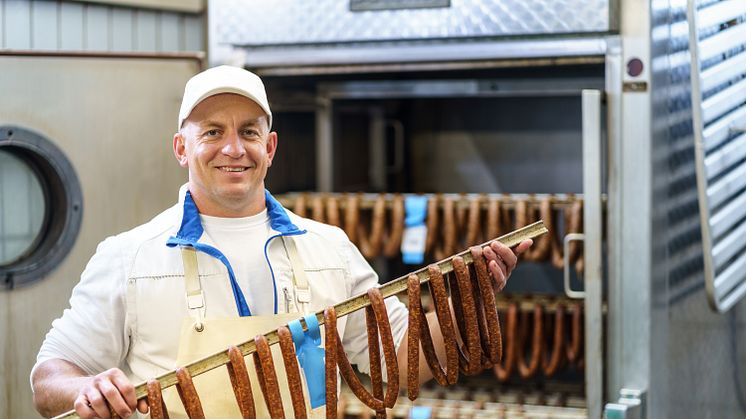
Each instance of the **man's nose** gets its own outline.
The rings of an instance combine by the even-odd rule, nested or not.
[[[241,139],[236,131],[230,131],[226,136],[224,145],[221,151],[226,155],[233,158],[240,158],[245,154],[245,150]]]

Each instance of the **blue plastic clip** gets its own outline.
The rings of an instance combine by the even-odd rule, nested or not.
[[[304,372],[308,389],[311,407],[314,408],[325,405],[326,397],[325,366],[325,350],[320,347],[321,342],[320,327],[315,314],[308,314],[304,319],[308,330],[304,332],[299,320],[295,320],[288,323],[296,349],[296,353],[300,365]]]

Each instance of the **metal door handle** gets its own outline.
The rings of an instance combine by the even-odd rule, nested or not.
[[[572,290],[570,284],[570,272],[569,249],[570,243],[573,241],[585,241],[585,235],[581,233],[571,233],[566,235],[563,240],[564,252],[563,256],[564,260],[563,266],[564,265],[563,271],[564,275],[564,291],[568,298],[579,299],[584,299],[586,295],[584,291],[580,291]]]

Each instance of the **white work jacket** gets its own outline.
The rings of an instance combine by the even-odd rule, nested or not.
[[[65,310],[62,317],[54,321],[37,357],[37,365],[48,359],[57,358],[72,362],[93,375],[118,366],[136,383],[174,369],[182,320],[189,316],[185,294],[184,271],[179,246],[191,246],[197,249],[199,272],[206,303],[205,318],[220,318],[250,315],[251,301],[247,301],[236,282],[230,263],[204,232],[196,206],[185,185],[179,193],[179,203],[160,214],[146,224],[103,241],[88,264],[72,294],[70,308]],[[317,311],[377,286],[377,275],[341,229],[297,216],[284,208],[266,191],[266,202],[271,229],[264,246],[265,259],[270,268],[273,293],[275,313],[287,312],[290,304],[297,304],[297,297],[293,292],[292,269],[280,236],[293,236],[310,288],[309,311]],[[339,319],[338,329],[349,359],[365,372],[369,371],[365,322],[362,310]],[[394,339],[397,348],[407,330],[407,309],[396,297],[390,297],[386,302]]]

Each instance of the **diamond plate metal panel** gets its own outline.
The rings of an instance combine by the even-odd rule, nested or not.
[[[610,31],[610,0],[452,0],[449,8],[410,9],[354,12],[349,10],[349,2],[342,0],[211,0],[211,29],[218,44],[240,46],[335,43],[366,41],[383,41],[521,35],[542,35]]]

